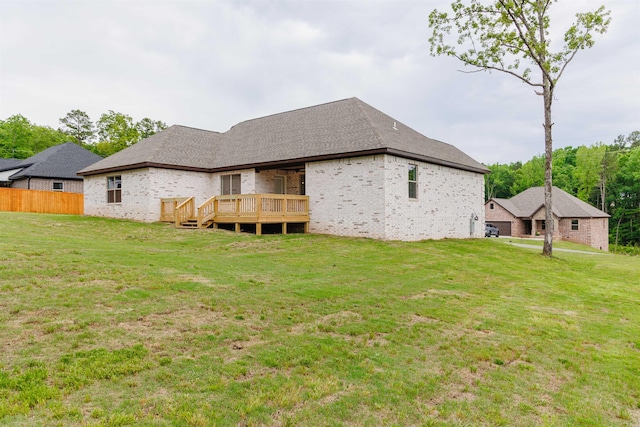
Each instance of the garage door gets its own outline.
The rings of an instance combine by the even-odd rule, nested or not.
[[[500,236],[511,236],[511,222],[509,221],[491,221],[491,223],[499,229]]]

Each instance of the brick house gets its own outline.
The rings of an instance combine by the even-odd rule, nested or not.
[[[173,202],[168,220],[175,219],[176,225],[219,226],[234,222],[237,231],[252,221],[258,234],[263,222],[282,223],[282,231],[286,232],[287,223],[303,222],[306,230],[317,233],[398,240],[482,237],[483,176],[489,170],[453,146],[424,136],[356,98],[343,100],[281,113],[242,122],[221,133],[175,125],[80,171],[85,180],[85,214],[148,221],[166,220],[164,206]]]
[[[68,142],[51,147],[24,160],[10,159],[4,159],[0,164],[0,187],[6,187],[33,190],[54,191],[76,193],[83,193],[83,178],[77,175],[78,171],[102,159],[102,157],[72,142]]]
[[[558,188],[553,186],[552,195],[553,199],[554,239],[565,240],[588,245],[598,249],[608,251],[609,230],[608,225],[609,215],[581,200]],[[485,221],[498,227],[502,236],[531,237],[544,234],[545,222],[544,187],[532,187],[509,199],[491,198],[485,204]]]

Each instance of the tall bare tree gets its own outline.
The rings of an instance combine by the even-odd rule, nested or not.
[[[543,97],[544,108],[545,160],[545,235],[543,255],[552,256],[553,223],[552,208],[552,128],[551,109],[555,88],[566,67],[580,50],[592,47],[594,43],[593,35],[605,33],[610,22],[610,13],[602,6],[593,12],[577,13],[575,22],[564,32],[564,45],[560,50],[552,51],[550,40],[550,8],[557,0],[494,0],[490,2],[477,0],[458,0],[451,4],[452,14],[433,10],[429,16],[429,25],[433,32],[429,40],[431,54],[451,56],[472,67],[477,71],[496,70],[513,76],[534,88],[535,93]],[[537,77],[532,76],[532,68],[536,70]]]

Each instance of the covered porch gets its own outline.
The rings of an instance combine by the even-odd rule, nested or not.
[[[244,225],[250,225],[255,227],[255,234],[262,235],[264,224],[280,224],[282,233],[287,234],[289,224],[301,224],[303,232],[308,233],[309,217],[309,196],[301,195],[273,194],[237,194],[212,197],[199,206],[196,206],[195,197],[185,198],[173,198],[161,199],[161,221],[173,222],[177,228],[214,228],[230,226],[237,232],[241,231]]]

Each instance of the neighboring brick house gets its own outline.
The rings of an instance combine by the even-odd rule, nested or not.
[[[148,221],[159,221],[162,199],[194,197],[201,206],[213,196],[240,194],[272,194],[305,195],[308,206],[308,230],[317,233],[399,240],[482,237],[484,176],[488,169],[453,146],[426,137],[356,98],[342,100],[241,122],[224,133],[213,132],[175,125],[78,172],[85,178],[85,214]]]
[[[609,215],[581,200],[558,188],[553,186],[552,195],[552,209],[554,220],[554,238],[588,245],[598,249],[608,251],[608,223]],[[501,236],[530,237],[544,234],[545,224],[544,187],[532,187],[509,199],[492,198],[485,203],[485,221],[499,227]]]
[[[0,164],[0,186],[6,187],[35,190],[54,191],[77,193],[83,193],[83,178],[77,175],[78,171],[102,159],[103,158],[71,142],[67,142],[49,148],[24,160],[4,159]]]

